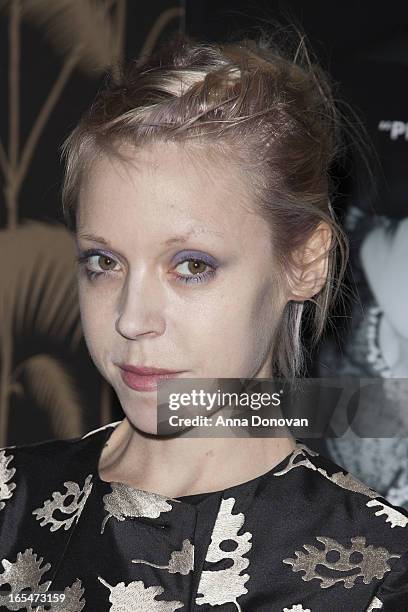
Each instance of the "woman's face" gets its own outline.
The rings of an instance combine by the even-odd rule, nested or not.
[[[77,217],[77,243],[79,254],[88,256],[78,271],[78,288],[83,331],[89,352],[100,373],[114,388],[128,420],[140,430],[149,433],[156,433],[156,392],[131,390],[122,379],[119,364],[161,368],[186,372],[181,377],[192,378],[246,378],[270,376],[271,344],[276,326],[286,301],[276,286],[277,269],[266,223],[250,211],[250,196],[240,172],[224,158],[204,160],[173,143],[126,150],[130,164],[115,158],[101,157],[94,162],[81,187]],[[201,260],[196,268],[192,259]]]

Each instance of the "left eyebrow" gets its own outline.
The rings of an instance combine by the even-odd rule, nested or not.
[[[204,229],[200,229],[196,230],[191,230],[185,234],[179,235],[173,237],[168,239],[161,243],[164,246],[168,246],[173,244],[186,242],[190,236],[198,234],[203,234],[207,233],[216,235],[222,238],[224,234],[212,230]],[[113,248],[106,239],[100,236],[91,233],[79,232],[76,237],[86,239],[103,244],[109,247],[109,248]]]
[[[173,237],[168,239],[161,244],[164,246],[168,246],[177,243],[182,243],[187,241],[190,236],[198,234],[211,234],[216,235],[222,238],[223,234],[219,232],[212,230],[206,229],[200,228],[202,229],[195,230],[193,229],[184,234]]]
[[[102,237],[89,233],[78,233],[75,237],[76,241],[78,237],[81,238],[86,239],[103,244],[110,247],[110,245],[108,241],[107,241]]]

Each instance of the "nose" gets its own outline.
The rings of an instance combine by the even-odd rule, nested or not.
[[[129,274],[127,281],[124,285],[118,301],[118,315],[116,319],[115,328],[119,334],[128,339],[136,339],[141,336],[150,335],[160,335],[164,333],[165,329],[165,323],[163,315],[164,310],[162,302],[162,297],[158,279],[154,280],[146,274],[143,278],[141,273],[136,274]]]

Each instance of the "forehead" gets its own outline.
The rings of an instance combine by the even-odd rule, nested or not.
[[[221,234],[232,232],[238,239],[244,231],[265,232],[265,222],[256,213],[251,191],[237,163],[233,163],[222,152],[169,142],[146,145],[138,148],[123,144],[119,151],[120,155],[101,155],[91,164],[80,190],[77,228],[92,226],[92,231],[100,233],[108,228],[112,232],[116,226],[124,232],[130,228],[145,228],[146,232],[166,233],[193,228],[208,228]]]
[[[241,170],[226,154],[209,147],[205,149],[202,147],[171,142],[163,142],[136,147],[122,143],[115,154],[113,150],[110,154],[102,152],[89,164],[81,185],[80,199],[89,198],[95,188],[99,191],[108,189],[111,184],[115,190],[119,187],[130,189],[136,192],[148,191],[152,196],[162,189],[166,189],[170,198],[176,190],[178,198],[182,198],[185,192],[188,196],[192,190],[197,191],[204,186],[218,193],[225,192],[232,192],[236,195],[242,195],[244,200],[248,201]]]

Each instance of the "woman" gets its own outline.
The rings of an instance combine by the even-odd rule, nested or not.
[[[224,438],[189,437],[187,428],[170,437],[157,434],[156,387],[167,371],[180,378],[267,378],[277,374],[290,380],[302,373],[301,322],[305,302],[315,308],[309,316],[312,340],[320,336],[344,270],[346,250],[343,234],[330,213],[328,168],[338,150],[337,117],[324,74],[298,54],[289,60],[264,38],[223,45],[199,44],[180,36],[143,64],[131,66],[119,81],[108,84],[63,147],[67,164],[63,196],[68,223],[73,223],[78,249],[78,285],[83,331],[92,360],[117,393],[126,417],[78,438],[2,449],[3,499],[1,534],[2,582],[14,593],[25,587],[38,592],[63,592],[66,601],[54,605],[56,610],[128,611],[223,610],[298,612],[406,610],[408,598],[408,514],[288,434],[283,437]],[[4,609],[20,609],[4,592],[1,601]]]

